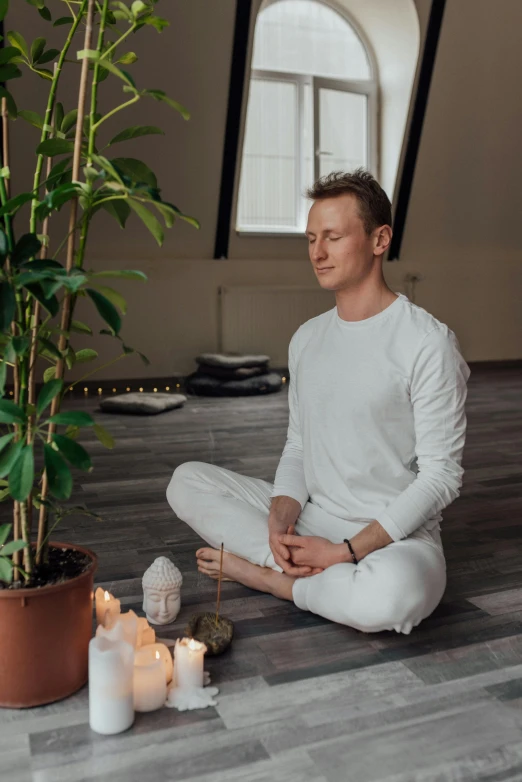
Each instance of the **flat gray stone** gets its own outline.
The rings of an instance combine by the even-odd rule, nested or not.
[[[151,393],[137,392],[124,394],[103,399],[100,403],[100,409],[105,412],[133,414],[156,414],[173,409],[182,407],[187,399],[184,395],[180,394],[160,393],[161,392]]]

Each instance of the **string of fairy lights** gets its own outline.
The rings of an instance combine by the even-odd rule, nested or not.
[[[126,385],[125,389],[121,389],[120,393],[127,392],[125,393],[133,392],[132,388]],[[83,387],[83,393],[84,397],[89,397],[89,387]],[[104,391],[102,387],[97,387],[97,396],[103,395]],[[144,386],[140,386],[133,391],[135,392],[145,392]],[[176,383],[174,387],[178,392],[181,387],[181,383]],[[153,387],[153,392],[157,393],[162,391],[157,387]],[[287,376],[282,376],[282,382],[284,385],[287,381]],[[165,386],[165,391],[170,393],[171,387],[169,386]],[[118,389],[115,387],[112,388],[112,393],[118,393]],[[72,386],[67,389],[67,392],[71,392],[75,389]],[[13,396],[15,391],[11,390],[9,392],[9,396]],[[108,393],[108,390],[104,392]]]

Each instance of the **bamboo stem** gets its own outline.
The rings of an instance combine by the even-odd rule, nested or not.
[[[221,590],[221,586],[223,566],[223,561],[224,545],[222,542],[221,546],[220,561],[220,568],[218,580],[218,593],[217,598],[216,617],[215,622],[217,628],[218,625],[219,610],[220,602]]]
[[[32,332],[31,333],[31,341],[29,379],[28,383],[29,389],[29,404],[36,404],[36,379],[35,366],[37,357],[38,345],[38,341],[37,337],[40,324],[40,302],[34,299],[31,321]],[[41,513],[40,513],[37,536],[36,555],[36,563],[40,564],[42,560],[42,543],[44,532],[40,523]],[[49,225],[49,214],[43,220],[42,231],[44,235],[48,235]],[[30,443],[32,431],[33,416],[29,416],[28,423],[28,435],[27,442]],[[48,179],[52,166],[52,158],[48,155],[46,165],[46,179]],[[30,511],[31,527],[32,525],[32,518],[33,504],[31,493],[28,498],[28,507]],[[40,252],[40,259],[45,259],[47,256],[47,248],[43,243]],[[54,128],[55,111],[53,106],[53,112],[51,124]],[[55,75],[57,66],[55,62]]]
[[[83,58],[82,64],[79,89],[77,117],[72,170],[72,181],[79,181],[82,138],[88,77],[89,59]],[[78,200],[76,196],[71,202],[69,225],[69,236],[67,246],[66,268],[68,272],[74,267],[75,228],[78,205]],[[61,330],[58,347],[60,351],[65,350],[67,341],[66,331],[68,331],[71,312],[71,296],[68,291],[64,297],[62,308]],[[91,49],[95,0],[89,0],[86,16],[86,25],[83,49]],[[40,506],[38,530],[38,542],[44,541],[47,522],[47,509],[43,502]],[[57,360],[55,375],[55,379],[63,379],[64,373],[64,358]],[[52,399],[50,417],[58,412],[62,394],[58,394]],[[42,484],[41,499],[45,500],[48,490],[48,480],[47,471],[44,471]],[[48,429],[47,443],[51,442],[54,433],[56,429],[56,424],[50,423]],[[45,557],[45,546],[39,551],[40,557]]]

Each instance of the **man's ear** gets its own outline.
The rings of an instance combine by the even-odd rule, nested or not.
[[[374,255],[383,255],[388,249],[390,245],[393,233],[391,227],[387,225],[385,225],[375,230],[374,249]]]

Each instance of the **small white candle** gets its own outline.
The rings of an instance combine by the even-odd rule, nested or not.
[[[134,707],[136,711],[145,712],[156,710],[165,705],[167,690],[165,664],[159,651],[152,651],[149,646],[136,650],[134,662]]]
[[[168,647],[162,643],[151,643],[140,648],[154,653],[159,652],[160,656],[164,663],[166,676],[166,682],[167,684],[171,682],[173,677],[173,657]]]
[[[94,637],[89,644],[89,723],[92,730],[107,735],[119,733],[129,728],[134,720],[133,691],[133,669],[134,649],[123,640],[114,640],[104,637]]]
[[[120,614],[120,601],[107,591],[104,591],[101,587],[97,587],[95,594],[95,599],[96,617],[97,625],[111,626],[113,619]]]
[[[202,688],[204,685],[204,655],[207,650],[206,645],[194,639],[184,638],[182,639],[177,639],[175,644],[174,665],[174,686],[180,689],[187,689]]]

